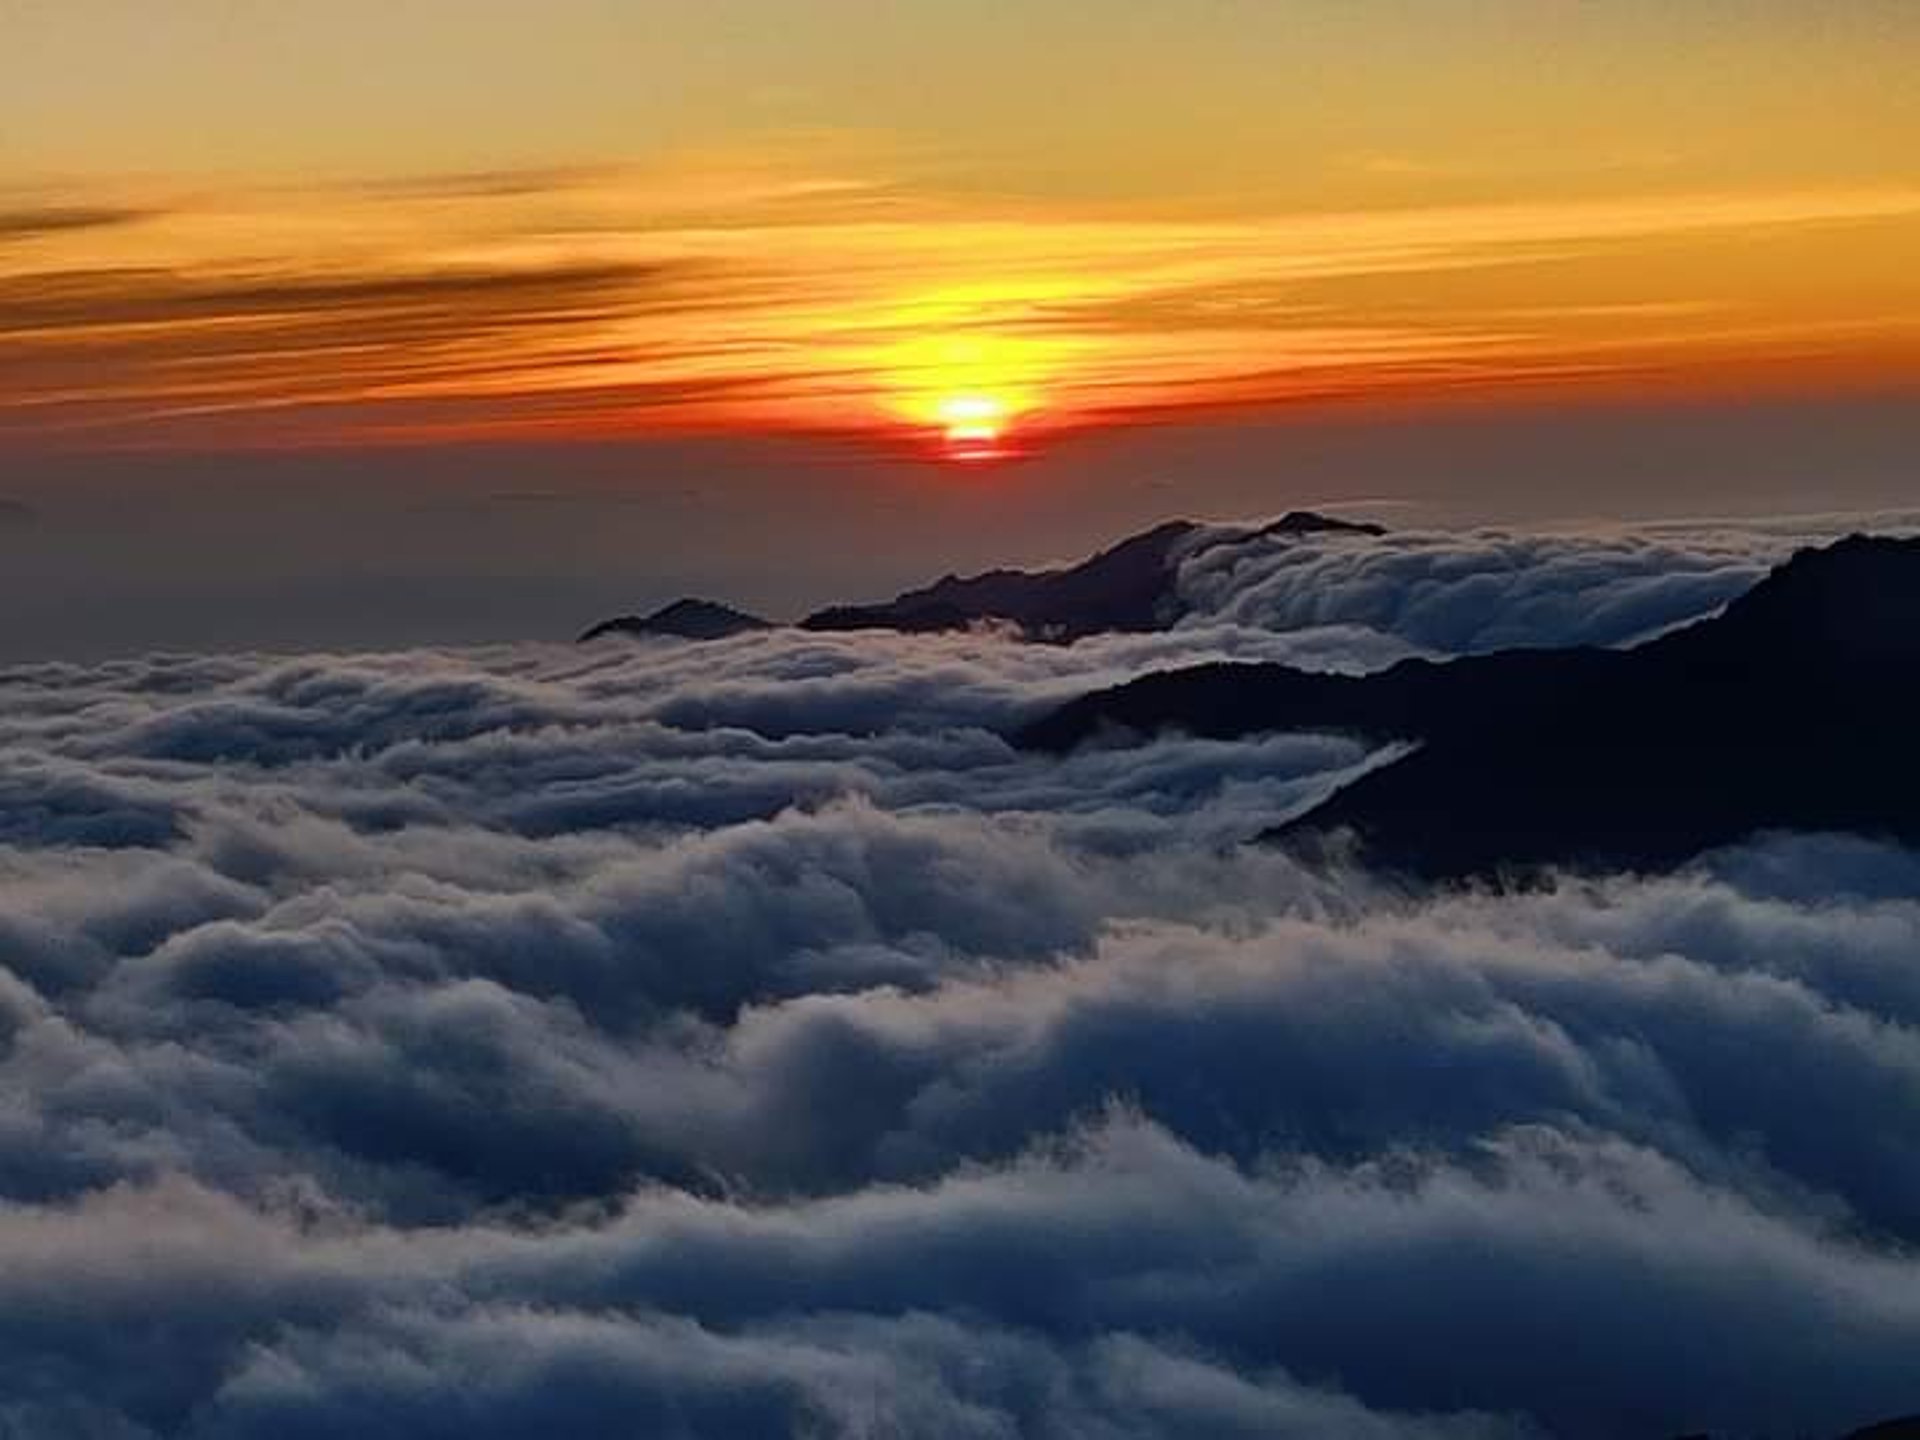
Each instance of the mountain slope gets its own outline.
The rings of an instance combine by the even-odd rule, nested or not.
[[[1407,661],[1375,676],[1337,677],[1268,666],[1215,665],[1157,675],[1076,700],[1018,734],[1018,744],[1059,751],[1106,732],[1180,731],[1219,738],[1275,729],[1319,729],[1420,744],[1412,754],[1357,781],[1277,834],[1298,842],[1350,831],[1374,863],[1435,879],[1494,874],[1553,865],[1599,868],[1662,868],[1762,829],[1837,829],[1920,841],[1920,541],[1855,537],[1795,557],[1720,614],[1632,650],[1515,651],[1443,662]]]

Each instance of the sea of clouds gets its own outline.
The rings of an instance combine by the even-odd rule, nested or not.
[[[1043,647],[991,632],[920,637],[772,632],[703,646],[666,641],[349,655],[165,657],[0,669],[0,1436],[1403,1436],[1826,1434],[1920,1406],[1920,855],[1841,836],[1765,836],[1665,877],[1572,877],[1528,893],[1421,892],[1240,843],[1393,754],[1314,734],[1089,750],[1062,760],[1015,753],[999,734],[1066,697],[1158,667],[1227,656],[1350,669],[1509,644],[1622,643],[1713,610],[1800,542],[1848,527],[1820,520],[1547,537],[1482,533],[1204,547],[1180,575],[1190,614],[1171,632]]]

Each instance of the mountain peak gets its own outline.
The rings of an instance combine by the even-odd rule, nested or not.
[[[1268,535],[1294,537],[1331,533],[1375,536],[1386,533],[1381,527],[1336,519],[1310,511],[1293,511],[1258,529],[1204,525],[1188,519],[1171,519],[1123,539],[1073,565],[1033,571],[1000,568],[966,577],[950,575],[931,585],[902,593],[887,603],[831,606],[806,617],[802,626],[818,630],[891,629],[907,631],[947,630],[987,620],[1011,621],[1033,639],[1069,640],[1100,632],[1136,632],[1160,629],[1179,617],[1184,606],[1177,585],[1180,564],[1200,546]]]
[[[1375,537],[1383,536],[1388,532],[1384,526],[1368,522],[1348,521],[1319,512],[1303,509],[1289,511],[1279,519],[1260,528],[1256,533],[1263,535],[1351,534]]]
[[[772,628],[772,622],[718,602],[695,597],[682,597],[645,616],[620,616],[598,623],[581,634],[577,639],[582,643],[610,634],[665,637],[694,640],[713,640],[747,632]]]
[[[906,632],[946,631],[984,622],[1010,623],[1032,640],[1067,641],[1102,632],[1140,632],[1161,629],[1179,619],[1185,607],[1178,583],[1182,562],[1206,547],[1261,537],[1296,539],[1329,534],[1374,537],[1387,533],[1382,526],[1342,519],[1309,510],[1293,510],[1259,527],[1205,524],[1186,518],[1169,519],[1111,544],[1075,564],[1036,570],[997,568],[965,576],[949,573],[932,583],[877,603],[831,605],[800,620],[800,627],[821,632],[884,629]],[[580,636],[582,642],[609,633],[712,639],[768,626],[769,622],[705,599],[683,598],[647,616],[621,616],[596,624]]]

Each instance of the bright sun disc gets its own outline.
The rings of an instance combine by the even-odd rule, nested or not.
[[[947,452],[951,458],[967,460],[991,459],[1000,454],[999,444],[1009,418],[1007,405],[996,397],[974,394],[946,396],[937,405],[936,412],[943,425]]]
[[[950,439],[992,439],[999,435],[1005,424],[1007,408],[1003,402],[991,396],[977,395],[956,395],[944,398],[938,405],[938,413]]]

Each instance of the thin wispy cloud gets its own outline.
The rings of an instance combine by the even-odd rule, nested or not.
[[[1842,234],[1886,246],[1920,228],[1920,190],[1873,186],[1182,218],[957,199],[881,180],[743,160],[686,171],[560,170],[454,175],[321,190],[272,187],[172,196],[152,208],[78,204],[23,214],[14,227],[33,238],[0,258],[0,318],[15,359],[0,426],[13,440],[65,444],[171,444],[240,439],[321,442],[384,435],[764,427],[883,433],[925,423],[947,395],[980,392],[1041,426],[1185,406],[1480,387],[1575,377],[1593,384],[1655,366],[1689,373],[1814,353],[1831,369],[1880,373],[1911,356],[1918,337],[1910,316],[1859,316],[1715,290],[1710,254],[1729,239]],[[1613,299],[1603,268],[1625,253],[1641,271],[1636,298]]]

